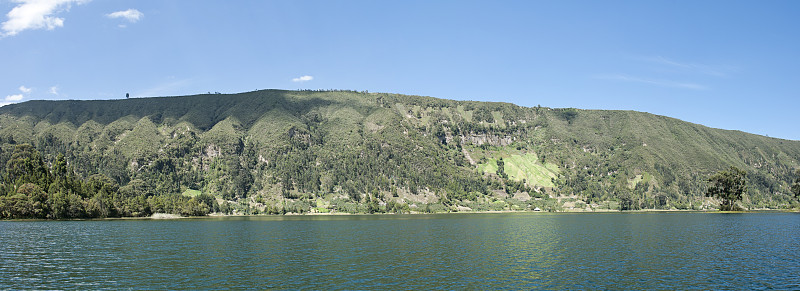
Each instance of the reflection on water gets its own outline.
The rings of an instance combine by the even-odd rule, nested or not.
[[[799,289],[800,282],[800,214],[623,213],[619,214],[561,214],[524,213],[520,214],[454,214],[430,215],[338,216],[246,217],[169,220],[58,221],[0,221],[0,289],[195,289],[199,288],[354,289],[492,289],[500,288],[593,289],[722,289]]]

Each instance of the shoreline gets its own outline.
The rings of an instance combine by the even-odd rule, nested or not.
[[[366,216],[421,215],[462,214],[610,214],[614,213],[619,214],[625,213],[632,214],[661,213],[694,213],[717,214],[739,214],[772,213],[800,213],[800,209],[762,209],[739,211],[695,210],[666,210],[650,209],[648,210],[637,210],[623,211],[615,210],[593,211],[565,211],[555,212],[520,210],[515,211],[511,210],[505,211],[492,210],[480,211],[443,212],[431,213],[418,212],[402,213],[348,213],[344,212],[328,213],[306,213],[268,214],[234,214],[230,215],[215,213],[205,216],[183,216],[172,214],[159,213],[145,217],[117,217],[95,218],[57,219],[33,219],[29,218],[21,219],[4,219],[0,221],[91,221],[114,220],[169,220],[192,219],[217,218],[250,217],[290,217],[313,216],[355,216],[359,215]]]

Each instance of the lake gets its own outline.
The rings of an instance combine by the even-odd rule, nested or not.
[[[483,214],[308,216],[232,217],[168,220],[26,221],[0,221],[0,289],[349,289],[768,289],[800,289],[800,213],[607,213],[601,214],[495,213]]]

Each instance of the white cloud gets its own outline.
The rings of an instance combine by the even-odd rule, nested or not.
[[[25,98],[25,96],[30,94],[32,92],[32,88],[29,88],[24,86],[20,86],[18,89],[23,93],[20,94],[8,95],[2,100],[6,102],[0,102],[0,106],[11,104],[21,100]]]
[[[25,97],[21,94],[17,94],[13,95],[9,95],[5,97],[5,101],[19,101],[23,99]]]
[[[17,5],[6,15],[8,20],[2,23],[2,33],[0,36],[13,36],[25,30],[38,29],[44,29],[51,30],[64,25],[64,18],[53,16],[57,13],[68,10],[72,4],[82,4],[88,2],[88,0],[13,0]]]
[[[144,16],[145,15],[141,12],[135,9],[127,9],[129,10],[115,12],[105,15],[109,18],[123,18],[127,20],[132,23],[134,23],[140,20],[140,18]]]
[[[305,75],[300,77],[294,78],[291,80],[294,82],[304,82],[313,80],[313,76]]]
[[[685,89],[702,90],[708,89],[707,87],[699,84],[690,83],[686,82],[679,82],[668,80],[651,79],[645,78],[635,77],[624,75],[608,75],[604,76],[599,76],[595,78],[600,79],[618,81],[630,82],[641,83],[666,87],[681,88]]]
[[[56,86],[52,86],[51,88],[50,86],[49,93],[50,93],[54,95],[59,95],[58,91],[58,87]]]

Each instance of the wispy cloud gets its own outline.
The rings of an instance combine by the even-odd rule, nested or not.
[[[707,90],[711,88],[701,83],[709,82],[715,79],[725,78],[739,71],[736,67],[728,66],[720,66],[680,61],[661,56],[650,56],[646,57],[638,56],[629,56],[626,60],[635,62],[627,64],[636,73],[630,74],[608,74],[593,77],[598,79],[621,82],[636,83],[646,84],[663,87],[678,88],[696,90]]]
[[[191,79],[176,80],[172,77],[169,77],[167,81],[150,88],[144,90],[140,92],[130,93],[131,97],[152,97],[165,96],[182,93],[180,89],[184,88],[192,83]],[[120,96],[125,96],[122,91]]]
[[[52,86],[51,88],[50,86],[49,93],[55,95],[59,95],[58,88],[57,86]]]
[[[605,75],[601,76],[596,76],[597,79],[617,81],[624,82],[630,82],[647,84],[665,87],[681,88],[685,89],[700,90],[704,90],[708,89],[707,87],[702,85],[688,82],[681,82],[669,80],[653,79],[624,75]]]
[[[11,11],[6,14],[8,20],[2,23],[2,31],[0,37],[13,36],[23,31],[28,30],[43,29],[52,30],[59,27],[63,27],[64,23],[64,18],[53,16],[69,9],[72,4],[80,4],[87,3],[89,0],[12,0],[17,4]]]
[[[19,89],[22,93],[28,94],[33,90],[30,88],[28,88],[24,86],[20,86]]]
[[[684,71],[708,75],[718,77],[725,77],[736,71],[736,68],[729,66],[716,66],[687,62],[681,62],[660,56],[654,57],[641,57],[636,59],[648,62],[679,69]]]
[[[291,80],[294,82],[304,82],[313,80],[313,76],[307,75],[305,75],[300,77],[294,78]]]
[[[114,19],[119,18],[125,19],[131,23],[135,23],[139,21],[144,15],[143,13],[135,9],[127,9],[129,10],[119,11],[107,14],[106,17]]]

